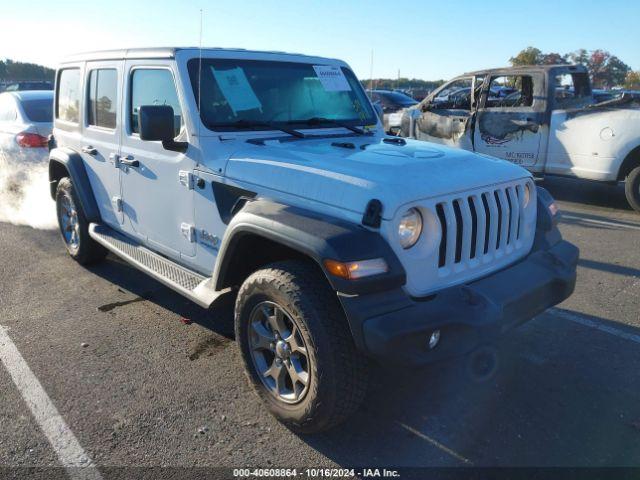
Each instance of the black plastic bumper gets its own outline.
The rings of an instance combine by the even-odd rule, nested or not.
[[[548,249],[534,251],[522,261],[487,277],[468,284],[445,289],[426,299],[412,299],[400,288],[383,293],[353,297],[342,297],[341,301],[346,312],[358,349],[384,362],[419,365],[442,359],[465,354],[514,327],[531,319],[548,308],[561,302],[572,294],[575,285],[578,248],[565,241],[561,241]],[[441,330],[440,341],[434,349],[428,349],[428,338],[434,330]]]

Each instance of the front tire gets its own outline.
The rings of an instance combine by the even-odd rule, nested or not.
[[[91,238],[88,231],[89,223],[85,216],[70,179],[67,177],[61,179],[58,183],[56,191],[56,210],[60,234],[67,250],[70,256],[79,263],[83,265],[94,263],[103,260],[107,254],[107,250]]]
[[[367,360],[356,350],[346,319],[335,294],[322,274],[314,265],[300,261],[287,261],[271,265],[250,275],[239,290],[235,308],[235,329],[249,383],[273,415],[293,430],[302,433],[314,433],[330,429],[347,419],[362,404],[367,388]]]
[[[627,177],[625,183],[625,192],[627,200],[630,205],[635,211],[640,212],[640,165],[631,171]]]

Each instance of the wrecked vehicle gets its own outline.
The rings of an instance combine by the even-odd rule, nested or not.
[[[206,309],[228,295],[235,295],[235,332],[247,378],[270,412],[297,432],[319,432],[340,423],[358,408],[367,393],[369,358],[400,366],[415,366],[467,353],[567,298],[574,290],[578,250],[559,235],[555,202],[545,190],[535,186],[531,174],[518,166],[467,152],[386,135],[372,105],[351,68],[340,60],[282,53],[216,49],[170,48],[121,50],[78,55],[63,63],[56,73],[54,133],[50,143],[49,177],[62,239],[69,255],[82,265],[102,260],[109,251]]]
[[[456,78],[440,87],[418,105],[405,111],[402,120],[401,136],[438,143],[486,154],[518,164],[538,175],[560,175],[615,184],[624,180],[626,196],[631,207],[640,212],[640,133],[637,128],[640,124],[640,100],[634,95],[623,93],[618,97],[600,103],[594,97],[586,67],[571,65],[554,65],[550,66],[530,66],[485,70],[469,73]],[[470,94],[454,96],[449,93],[464,90]],[[498,92],[509,92],[506,96]]]

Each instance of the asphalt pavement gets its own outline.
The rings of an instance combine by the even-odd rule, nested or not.
[[[640,466],[640,215],[627,208],[622,188],[557,179],[543,182],[558,201],[563,213],[561,232],[581,249],[577,290],[567,301],[505,336],[494,351],[498,362],[494,374],[479,377],[466,358],[414,370],[374,369],[374,382],[365,405],[346,424],[328,433],[301,437],[284,428],[264,410],[246,383],[233,333],[230,301],[209,313],[112,256],[99,265],[84,269],[67,257],[57,232],[1,223],[0,232],[0,325],[30,372],[21,388],[7,366],[0,365],[0,467],[63,467],[52,442],[75,439],[78,447],[103,473],[111,467],[190,466],[273,467],[369,466]],[[57,441],[31,408],[34,402],[55,410],[61,436]],[[39,399],[25,398],[24,391]]]

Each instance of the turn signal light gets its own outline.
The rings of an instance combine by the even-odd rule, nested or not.
[[[324,265],[328,272],[337,277],[349,280],[353,280],[380,274],[388,272],[388,265],[382,257],[374,259],[350,262],[345,263],[329,259],[324,260]]]

